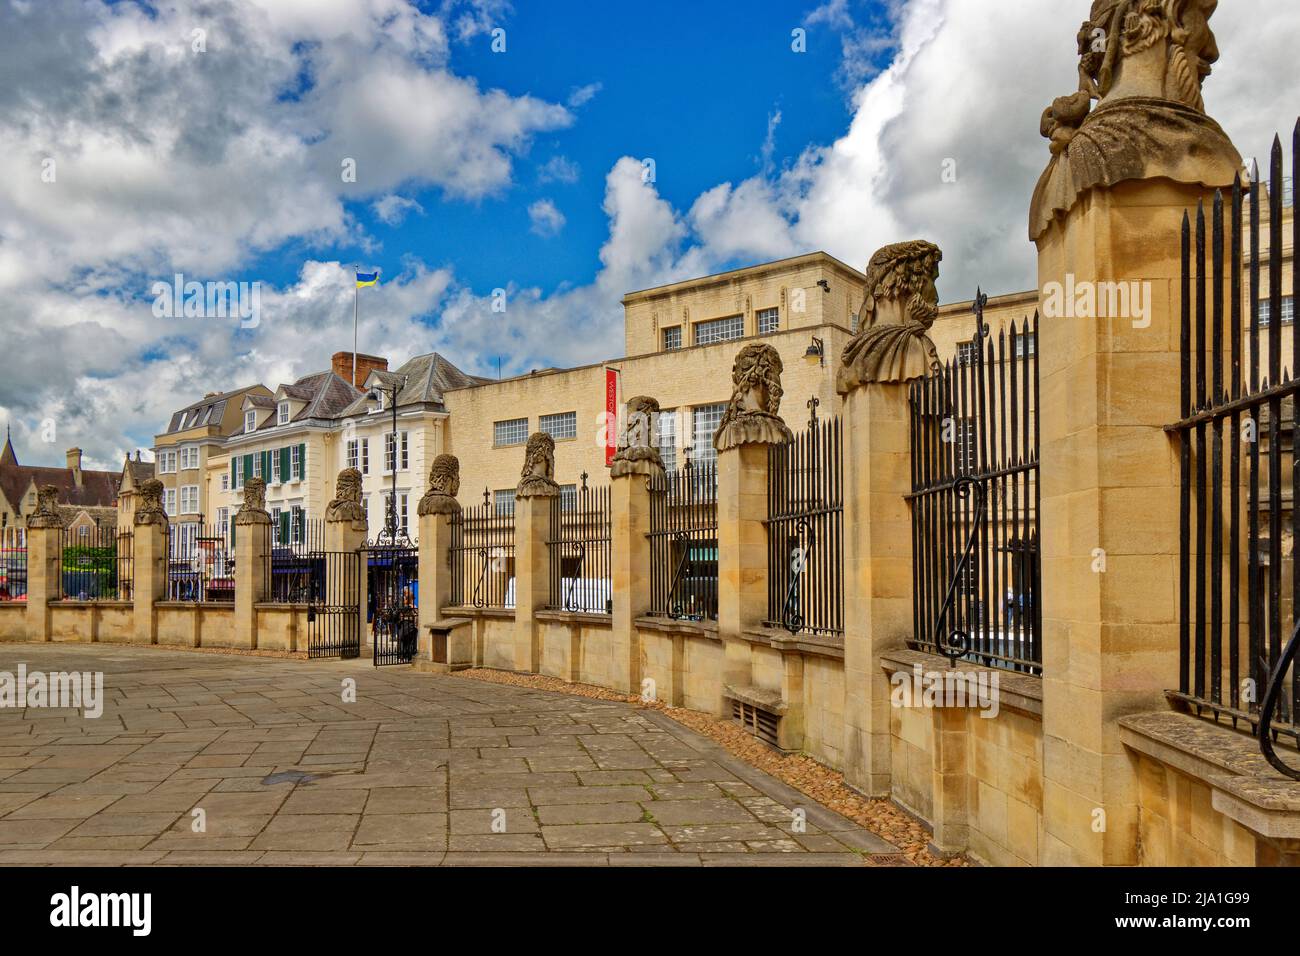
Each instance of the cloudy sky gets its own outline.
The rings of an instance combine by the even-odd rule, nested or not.
[[[925,237],[944,248],[944,300],[1031,288],[1035,265],[1025,226],[1030,191],[1049,154],[1037,131],[1041,108],[1076,85],[1075,33],[1089,0],[842,0],[732,4],[677,0],[597,6],[572,0],[0,0],[0,424],[9,423],[22,461],[54,464],[76,443],[97,467],[116,467],[127,450],[150,446],[172,411],[212,391],[262,382],[271,387],[327,366],[330,353],[352,347],[353,270],[381,270],[381,284],[361,291],[362,349],[400,361],[436,349],[467,370],[491,375],[620,356],[624,292],[819,248],[859,267],[881,243]],[[1206,88],[1207,106],[1247,155],[1265,152],[1275,129],[1290,129],[1300,105],[1291,45],[1300,31],[1300,4],[1275,0],[1227,0],[1214,22],[1225,55]],[[260,323],[253,329],[230,319],[156,316],[153,285],[180,273],[188,280],[261,282]],[[956,182],[941,175],[955,161]]]

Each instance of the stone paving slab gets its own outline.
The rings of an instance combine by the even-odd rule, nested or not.
[[[0,710],[0,865],[722,866],[871,865],[875,854],[897,854],[898,849],[659,713],[624,704],[351,661],[292,661],[101,645],[0,644],[0,670],[103,672],[103,715],[90,720],[71,710]],[[342,702],[343,680],[356,681],[356,703]]]

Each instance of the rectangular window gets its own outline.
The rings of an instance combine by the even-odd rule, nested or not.
[[[230,490],[229,486],[230,484],[230,475],[227,473],[222,473],[220,480],[220,490],[224,492]]]
[[[767,334],[775,332],[779,330],[779,308],[769,308],[760,310],[756,313],[758,334]]]
[[[254,453],[253,458],[253,477],[262,477],[262,463],[263,457],[261,453]]]
[[[229,542],[229,508],[225,507],[217,508],[217,528],[219,536],[225,541]]]
[[[188,447],[182,449],[180,453],[181,459],[181,469],[186,470],[192,470],[200,468],[200,459],[198,447]]]
[[[199,486],[195,485],[187,485],[180,488],[180,505],[182,514],[197,514],[199,511]]]
[[[244,483],[243,466],[243,457],[235,457],[233,461],[234,470],[233,474],[234,488],[242,488]]]
[[[682,326],[676,326],[663,329],[663,348],[666,350],[678,350],[682,348]]]
[[[494,491],[494,501],[496,514],[502,516],[515,514],[515,495],[516,493],[514,489],[507,489]]]
[[[395,465],[395,436],[391,433],[385,434],[385,460],[384,469],[385,473],[390,473],[394,471]]]
[[[1015,353],[1017,358],[1023,358],[1026,354],[1032,356],[1036,354],[1036,333],[1032,332],[1027,332],[1016,336],[1015,341]]]
[[[968,366],[974,363],[976,356],[976,348],[974,342],[959,342],[956,348],[956,364],[959,366]]]
[[[716,460],[716,451],[713,446],[713,439],[726,409],[726,402],[693,408],[693,458],[700,463]]]
[[[164,509],[168,516],[174,517],[177,513],[177,494],[176,489],[165,489],[163,499]]]
[[[291,480],[301,480],[303,472],[303,446],[299,445],[291,446]]]
[[[676,412],[672,410],[661,411],[657,422],[658,446],[665,469],[672,472],[676,469],[677,417]]]
[[[277,407],[277,423],[280,425],[288,424],[290,420],[290,403],[286,401],[281,401]]]
[[[288,543],[283,537],[282,508],[273,506],[270,510],[272,521],[271,529],[272,541],[273,545],[283,545]]]
[[[369,475],[369,459],[368,438],[364,438],[360,440],[360,470],[363,475]]]
[[[407,431],[400,432],[400,466],[401,470],[409,470],[409,437]]]
[[[561,504],[561,510],[566,512],[576,510],[577,504],[577,487],[574,483],[560,486],[561,496],[560,495]]]
[[[695,345],[701,345],[732,340],[742,338],[744,334],[744,322],[743,315],[738,315],[697,323],[694,325]]]
[[[576,438],[576,411],[556,414],[542,415],[539,419],[539,430],[548,434],[555,440]]]
[[[257,420],[256,411],[252,410],[246,412],[245,417],[245,432],[248,433],[254,432],[256,429]]]
[[[278,450],[271,453],[272,477],[272,483],[279,483],[282,481],[281,472],[281,456]]]
[[[494,445],[501,446],[524,444],[528,438],[528,418],[523,418],[494,422]]]
[[[302,543],[305,520],[305,516],[302,508],[296,505],[291,507],[290,534],[290,543],[296,545]]]
[[[355,469],[359,470],[359,444],[358,440],[349,440],[346,445],[346,468]]]
[[[1281,307],[1282,325],[1294,324],[1294,296],[1288,296],[1282,298]],[[1262,329],[1269,326],[1271,319],[1271,300],[1262,298],[1259,302],[1259,324]]]

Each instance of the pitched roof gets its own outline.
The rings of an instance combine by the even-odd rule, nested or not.
[[[174,413],[169,422],[167,429],[169,433],[206,425],[220,425],[228,403],[231,399],[260,386],[252,385],[222,393],[209,394]]]
[[[20,508],[23,497],[34,482],[37,486],[52,485],[58,489],[59,503],[69,505],[111,507],[116,503],[121,476],[119,472],[82,470],[82,485],[78,487],[71,469],[65,468],[20,465],[7,442],[8,455],[0,455],[0,490],[12,508]]]
[[[405,381],[397,396],[397,406],[426,403],[439,405],[443,404],[443,393],[447,390],[485,383],[491,380],[469,375],[462,371],[438,353],[429,353],[412,358],[396,370],[375,370],[371,374],[386,386]],[[359,414],[368,410],[368,401],[363,394],[342,411],[343,415]]]
[[[138,459],[132,459],[128,456],[126,460],[125,467],[130,473],[137,487],[142,482],[153,477],[155,473],[155,462],[146,462]]]
[[[325,371],[308,375],[290,384],[281,386],[279,391],[306,404],[290,420],[294,422],[310,419],[331,419],[336,417],[362,394],[346,380],[331,371]],[[258,395],[249,395],[248,400],[255,405],[265,407],[275,407],[275,401]],[[232,437],[248,434],[242,426],[235,431]]]

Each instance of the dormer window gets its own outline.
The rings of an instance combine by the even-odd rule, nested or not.
[[[257,427],[257,417],[255,409],[245,412],[245,432],[250,433],[255,431]]]
[[[286,400],[278,403],[277,414],[277,423],[280,425],[288,424],[290,420],[290,403]]]

